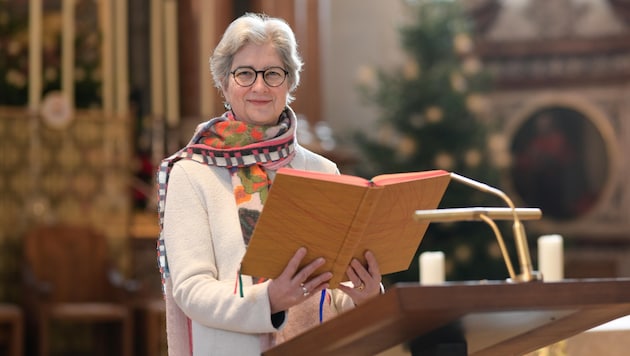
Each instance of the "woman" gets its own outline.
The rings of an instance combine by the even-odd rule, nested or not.
[[[314,275],[314,271],[325,262],[320,258],[300,269],[299,265],[306,251],[300,248],[288,263],[282,274],[273,280],[259,281],[249,276],[241,276],[238,268],[276,170],[281,166],[332,173],[339,173],[334,163],[298,145],[295,138],[296,126],[295,114],[288,106],[299,83],[302,64],[293,32],[283,20],[249,13],[237,19],[228,27],[209,61],[215,84],[222,92],[228,112],[200,125],[186,147],[163,162],[158,175],[162,231],[159,242],[159,257],[167,306],[168,347],[170,355],[258,355],[266,349],[378,294],[381,278],[377,263],[371,253],[366,253],[367,267],[354,260],[347,272],[351,285],[343,285],[337,290],[327,290],[330,273]]]

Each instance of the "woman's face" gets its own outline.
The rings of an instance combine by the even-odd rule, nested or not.
[[[227,88],[223,88],[223,93],[227,103],[229,103],[237,120],[256,125],[269,125],[276,124],[281,113],[286,106],[288,94],[288,78],[280,85],[276,87],[270,87],[264,82],[262,73],[258,73],[256,80],[251,86],[245,87],[238,84],[235,80],[233,75],[229,73]],[[285,67],[279,55],[270,43],[260,45],[249,43],[242,47],[234,56],[230,72],[240,67],[253,67],[257,72],[272,67]]]

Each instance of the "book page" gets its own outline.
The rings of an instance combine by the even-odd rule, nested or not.
[[[420,179],[424,179],[444,175],[449,173],[443,170],[429,170],[431,171],[412,172],[396,173],[379,175],[372,178],[371,181],[374,185],[379,185],[379,186],[392,184],[411,181]]]
[[[360,186],[364,187],[370,185],[370,181],[361,177],[349,175],[318,172],[299,170],[285,167],[280,169],[276,172],[286,175],[315,179],[322,181],[326,181],[335,182],[343,184]]]

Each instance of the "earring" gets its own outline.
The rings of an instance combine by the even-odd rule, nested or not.
[[[227,110],[231,110],[231,106],[228,102],[224,102],[224,108]]]

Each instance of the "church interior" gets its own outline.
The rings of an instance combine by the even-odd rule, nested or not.
[[[156,240],[159,234],[155,174],[160,161],[184,146],[197,124],[224,112],[223,99],[213,84],[207,60],[229,22],[247,12],[259,12],[285,19],[295,32],[305,66],[292,108],[299,115],[298,137],[300,144],[336,162],[342,174],[370,175],[392,169],[466,171],[502,190],[519,207],[541,208],[542,218],[525,222],[534,270],[542,264],[540,236],[561,236],[563,247],[552,262],[560,264],[560,279],[630,278],[630,124],[630,0],[132,0],[0,0],[0,355],[166,355],[164,304],[156,258]],[[485,227],[482,239],[469,240],[448,225],[442,233],[452,235],[440,245],[425,237],[425,249],[445,251],[446,280],[504,279],[506,275],[493,233]],[[629,320],[618,329],[585,332],[543,349],[531,350],[530,355],[620,355],[628,351]],[[433,3],[457,3],[469,27],[451,39],[413,36],[421,28],[417,15]],[[404,48],[412,49],[421,56],[447,42],[457,64],[437,61],[447,73],[450,89],[422,84],[430,74]],[[450,109],[460,99],[485,136],[479,142],[467,141],[469,132],[462,132],[455,117],[451,135],[436,138],[425,127],[448,122]],[[409,112],[385,106],[389,97],[382,92],[400,94],[397,103],[408,103]],[[436,152],[422,162],[415,158],[428,145],[435,145]],[[487,75],[486,88],[475,91],[472,77]],[[383,356],[408,355],[404,346],[382,351]],[[402,82],[416,83],[417,94],[394,86]],[[99,301],[99,307],[73,307],[72,302]],[[366,103],[366,90],[384,100]],[[401,28],[408,28],[406,41],[401,43]],[[391,160],[379,158],[378,152],[390,152]],[[415,264],[411,280],[422,272]]]

